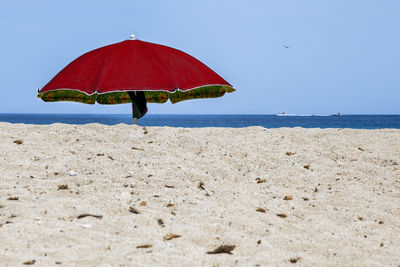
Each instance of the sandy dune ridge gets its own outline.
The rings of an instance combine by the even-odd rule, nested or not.
[[[56,264],[81,266],[108,265],[145,265],[244,266],[287,265],[374,265],[399,266],[400,259],[400,130],[309,129],[295,128],[266,129],[261,127],[234,128],[198,128],[144,127],[125,125],[107,126],[98,124],[78,125],[55,124],[46,126],[0,123],[0,262],[2,266],[28,264],[43,266]],[[230,253],[206,254],[223,245],[230,246]]]

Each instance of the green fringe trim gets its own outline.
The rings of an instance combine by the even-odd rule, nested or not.
[[[96,102],[100,104],[114,104],[131,103],[131,100],[127,92],[114,92],[103,94],[98,94],[88,95],[82,92],[75,90],[55,90],[37,94],[39,95],[36,96],[46,102],[67,101],[71,101],[89,104],[93,104]],[[233,87],[224,85],[214,85],[210,86],[205,86],[187,91],[180,91],[178,90],[172,93],[161,91],[145,91],[145,96],[148,103],[165,103],[169,98],[172,103],[176,103],[182,101],[190,99],[207,98],[214,98],[223,96],[226,92],[230,93],[236,90]]]

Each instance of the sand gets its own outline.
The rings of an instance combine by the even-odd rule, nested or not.
[[[144,127],[125,125],[108,126],[95,124],[81,126],[57,124],[46,126],[0,123],[0,262],[3,267],[23,264],[77,266],[111,265],[116,266],[264,266],[268,265],[331,266],[339,265],[356,266],[399,266],[400,259],[400,130],[309,129],[295,128],[266,129],[261,127],[192,129],[163,127]],[[206,254],[222,245],[231,246],[230,253]],[[85,214],[96,215],[101,217],[81,216]]]

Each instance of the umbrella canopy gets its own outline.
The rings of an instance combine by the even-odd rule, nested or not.
[[[212,70],[195,58],[183,52],[173,48],[143,41],[132,38],[124,41],[99,48],[89,52],[74,60],[62,70],[46,85],[38,93],[38,97],[45,101],[72,101],[93,104],[97,102],[101,104],[117,104],[134,102],[137,94],[148,102],[153,103],[164,103],[169,99],[173,103],[189,99],[202,98],[211,98],[223,96],[227,92],[232,92],[236,89]]]

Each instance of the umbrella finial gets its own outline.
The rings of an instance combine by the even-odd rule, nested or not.
[[[136,38],[134,34],[131,34],[129,39],[132,40],[136,40]]]

